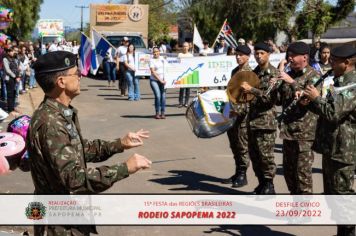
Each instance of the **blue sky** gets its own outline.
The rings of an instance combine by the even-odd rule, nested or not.
[[[40,17],[42,19],[64,19],[64,26],[70,26],[74,28],[80,28],[80,13],[81,9],[74,7],[80,5],[89,6],[90,3],[107,3],[107,0],[44,0],[41,6]],[[85,8],[83,11],[83,22],[89,22],[89,8]],[[114,2],[120,2],[118,1],[111,1]]]

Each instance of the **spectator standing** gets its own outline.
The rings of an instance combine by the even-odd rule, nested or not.
[[[126,71],[125,73],[128,86],[128,100],[131,101],[135,100],[136,101],[140,100],[139,77],[135,76],[135,49],[134,44],[130,43],[127,50],[126,57],[124,60]]]
[[[124,62],[127,51],[127,48],[129,44],[129,40],[128,37],[124,37],[123,40],[122,45],[117,48],[117,55],[116,55],[119,66],[119,72],[118,70],[119,76],[119,84],[120,96],[125,96],[127,84],[125,76],[125,67]]]
[[[51,52],[59,50],[58,49],[57,42],[55,41],[53,41],[49,46],[47,52]]]
[[[20,93],[26,93],[26,87],[27,81],[30,76],[31,72],[30,71],[30,61],[27,55],[27,49],[23,44],[20,48],[20,53],[18,56],[19,63],[20,69],[20,74],[21,78],[20,85]]]
[[[29,88],[31,89],[35,87],[36,87],[36,83],[34,73],[34,71],[32,67],[35,62],[36,62],[37,58],[35,55],[34,47],[31,44],[29,47],[28,57],[30,62],[29,70],[30,70],[29,84]]]
[[[180,108],[183,107],[183,99],[184,101],[184,106],[187,107],[188,107],[188,105],[190,94],[190,88],[180,88],[179,95],[179,103],[178,107]],[[193,54],[189,52],[189,44],[188,42],[184,42],[183,47],[183,52],[178,54],[178,58],[189,58],[193,57]],[[184,96],[185,94],[185,98],[184,100]]]
[[[16,85],[20,80],[20,73],[18,69],[18,65],[15,58],[15,53],[13,48],[8,48],[7,51],[6,56],[3,60],[4,72],[4,76],[6,85],[7,95],[7,109],[9,113],[15,117],[19,115],[19,113],[15,111],[15,97]]]
[[[79,47],[80,47],[77,43],[77,41],[73,41],[72,49],[72,53],[76,55],[78,55]]]
[[[160,51],[158,47],[154,47],[153,50],[153,58],[151,58],[150,63],[151,76],[150,77],[150,85],[153,91],[155,98],[155,119],[165,119],[166,91],[165,86],[166,82],[164,79],[164,61],[163,57],[160,56]]]
[[[214,48],[214,52],[217,53],[227,53],[228,47],[228,45],[226,43],[224,38],[222,37],[220,37],[219,40],[219,45],[218,43],[217,47]]]
[[[106,55],[103,61],[104,71],[108,81],[108,87],[113,86],[115,86],[116,76],[116,66],[115,57],[116,53],[114,48],[110,47],[106,54]],[[112,81],[112,85],[111,83]]]
[[[210,47],[209,49],[209,42],[206,40],[204,40],[203,43],[203,47],[204,48],[200,49],[199,54],[203,56],[207,56],[208,54],[213,53],[213,51]]]
[[[5,82],[4,77],[3,59],[5,56],[5,52],[4,48],[0,47],[0,79],[1,85],[0,83],[1,89],[0,98],[2,101],[6,101],[7,98],[6,93],[6,86]]]

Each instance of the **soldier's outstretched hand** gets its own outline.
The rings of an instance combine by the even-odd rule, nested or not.
[[[152,163],[150,160],[143,156],[135,153],[135,154],[130,157],[126,162],[126,166],[127,164],[129,174],[132,174],[136,172],[141,169],[145,169],[150,167]]]
[[[143,145],[143,139],[145,139],[149,138],[149,131],[146,131],[142,129],[138,131],[134,133],[135,132],[130,132],[121,139],[121,143],[123,148],[125,149],[129,149],[135,147],[137,147]]]

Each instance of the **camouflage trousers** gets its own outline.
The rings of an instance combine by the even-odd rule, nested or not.
[[[230,147],[233,153],[235,162],[236,170],[236,172],[242,171],[246,171],[249,165],[248,146],[248,131],[246,126],[246,122],[245,120],[241,122],[235,122],[234,126],[227,131],[228,139],[229,139]]]
[[[354,192],[353,187],[354,182],[355,166],[355,160],[348,163],[344,162],[336,161],[338,160],[331,157],[333,156],[323,154],[322,165],[323,178],[324,192],[326,194],[349,194]]]
[[[354,176],[355,172],[356,162],[355,158],[346,158],[346,160],[338,161],[338,158],[334,158],[329,155],[323,154],[322,159],[323,184],[324,188],[324,193],[327,194],[339,195],[340,194],[345,195],[350,194],[354,194],[353,186],[354,182]],[[349,235],[345,232],[355,231],[355,225],[337,225],[337,236]],[[334,218],[341,219],[345,217],[349,217],[348,213],[344,215],[342,210],[337,212],[332,212],[332,217]],[[338,209],[343,209],[343,202],[335,202],[336,205],[340,204],[340,208],[339,206]],[[351,211],[348,207],[345,211]]]
[[[297,140],[289,140],[283,139],[283,167],[285,180],[287,184],[289,190],[291,194],[307,194],[313,192],[312,187],[312,166],[314,159],[314,155],[311,148],[313,141]]]
[[[275,175],[276,171],[276,165],[274,159],[274,148],[276,136],[276,130],[249,130],[248,137],[248,148],[249,154],[252,164],[253,169],[257,178],[261,181],[264,179],[273,179]]]

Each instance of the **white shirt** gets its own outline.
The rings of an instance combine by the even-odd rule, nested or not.
[[[133,68],[135,68],[135,63],[133,54],[126,54],[125,57],[125,62],[131,66]]]
[[[159,49],[161,53],[166,53],[167,52],[167,48],[165,44],[162,44]]]
[[[108,62],[115,62],[114,57],[116,53],[114,48],[110,47],[107,52],[106,56],[108,60]]]
[[[51,52],[59,50],[58,49],[56,45],[55,44],[51,44],[48,50],[48,52]]]
[[[164,80],[164,58],[160,56],[159,58],[154,58],[152,57],[150,61],[149,66],[150,68],[154,69],[154,70],[159,77],[160,79]],[[152,80],[156,80],[156,79],[152,74],[150,78]]]
[[[188,53],[180,53],[178,54],[178,58],[188,58],[193,57],[193,53],[192,55],[189,51]]]
[[[72,53],[77,55],[79,50],[79,45],[75,45],[77,46],[73,46],[72,49]]]
[[[199,52],[199,54],[206,56],[207,56],[207,54],[213,53],[213,50],[210,48],[205,48],[207,49],[202,48]]]
[[[125,60],[126,59],[122,56],[125,56],[127,52],[127,47],[123,45],[121,47],[120,45],[117,49],[117,55],[119,59],[120,62],[124,62]]]

